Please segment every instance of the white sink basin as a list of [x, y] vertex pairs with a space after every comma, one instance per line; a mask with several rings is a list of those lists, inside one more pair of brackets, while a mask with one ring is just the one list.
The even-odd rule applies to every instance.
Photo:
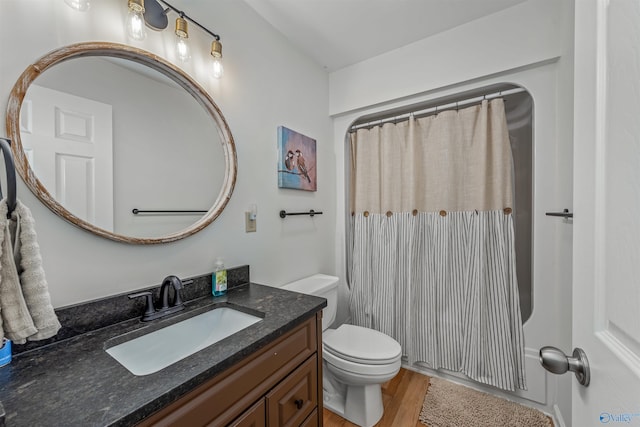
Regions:
[[220, 307], [139, 337], [107, 349], [106, 352], [114, 358], [134, 375], [141, 376], [150, 374], [158, 371], [227, 337], [263, 319], [259, 317], [226, 307]]

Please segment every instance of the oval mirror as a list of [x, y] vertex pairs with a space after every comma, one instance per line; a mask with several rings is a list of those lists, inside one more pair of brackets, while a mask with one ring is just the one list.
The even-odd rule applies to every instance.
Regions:
[[129, 46], [112, 43], [80, 43], [52, 51], [27, 68], [17, 81], [10, 95], [6, 123], [17, 170], [31, 191], [51, 210], [73, 224], [98, 235], [117, 241], [139, 244], [152, 244], [174, 241], [198, 232], [218, 217], [230, 199], [236, 181], [237, 163], [234, 141], [228, 125], [219, 108], [203, 88], [176, 66], [149, 52]]

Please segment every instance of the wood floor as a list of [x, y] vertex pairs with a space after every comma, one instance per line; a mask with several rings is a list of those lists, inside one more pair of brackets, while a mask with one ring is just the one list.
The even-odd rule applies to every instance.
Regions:
[[[383, 384], [382, 389], [384, 412], [382, 419], [376, 425], [376, 427], [425, 427], [418, 419], [429, 384], [429, 377], [412, 371], [401, 368], [399, 374], [387, 383]], [[323, 427], [357, 427], [356, 425], [345, 420], [339, 416], [324, 408], [324, 420]]]

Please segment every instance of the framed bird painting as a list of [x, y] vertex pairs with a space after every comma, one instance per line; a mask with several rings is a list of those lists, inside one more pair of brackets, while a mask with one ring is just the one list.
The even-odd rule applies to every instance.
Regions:
[[289, 129], [283, 126], [278, 126], [278, 150], [279, 154], [278, 169], [278, 184], [279, 188], [286, 188], [310, 191], [317, 191], [316, 144], [316, 140]]

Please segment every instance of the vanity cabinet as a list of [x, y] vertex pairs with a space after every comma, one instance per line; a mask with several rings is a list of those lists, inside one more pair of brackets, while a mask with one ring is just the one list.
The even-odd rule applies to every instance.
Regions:
[[141, 422], [140, 427], [181, 426], [222, 426], [255, 427], [296, 426], [315, 427], [322, 426], [322, 358], [321, 349], [322, 313], [318, 312], [315, 316], [242, 360]]

